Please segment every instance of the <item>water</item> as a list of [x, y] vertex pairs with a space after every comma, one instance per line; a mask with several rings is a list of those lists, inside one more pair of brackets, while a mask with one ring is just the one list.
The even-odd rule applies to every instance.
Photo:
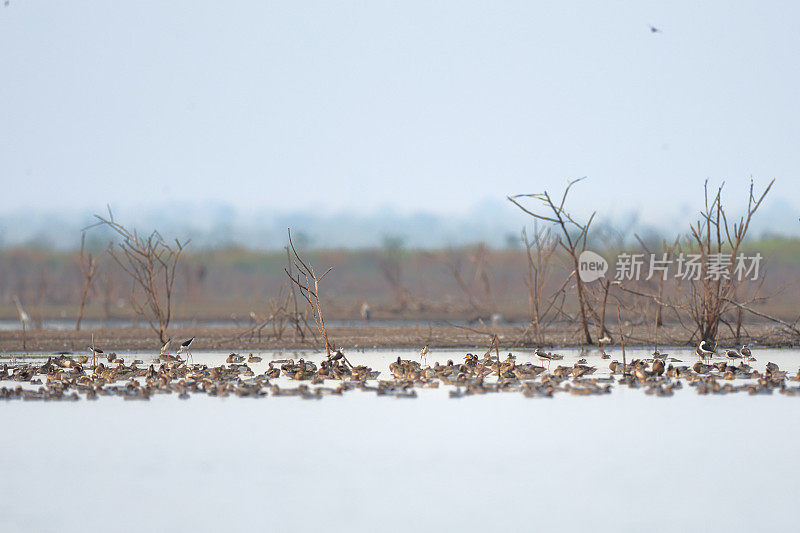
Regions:
[[[195, 395], [185, 402], [172, 395], [157, 395], [147, 403], [105, 397], [93, 402], [2, 402], [0, 441], [0, 531], [156, 530], [350, 530], [540, 530], [663, 531], [752, 530], [795, 525], [794, 505], [800, 489], [800, 455], [798, 451], [800, 399], [779, 395], [698, 395], [688, 386], [669, 399], [646, 396], [643, 391], [615, 386], [612, 395], [582, 397], [558, 394], [553, 399], [527, 399], [518, 393], [489, 394], [452, 400], [443, 388], [418, 390], [418, 399], [398, 399], [355, 391], [310, 402], [296, 397], [216, 398]], [[771, 360], [793, 374], [800, 363], [800, 353], [793, 350], [757, 350], [758, 369]], [[412, 357], [408, 351], [349, 353], [354, 363], [366, 363], [386, 375], [388, 364], [395, 356]], [[428, 361], [462, 358], [463, 352], [434, 351]], [[197, 354], [195, 360], [218, 364], [227, 354]], [[595, 355], [588, 358], [600, 373], [608, 364]], [[267, 353], [263, 363], [250, 365], [258, 374], [275, 354]], [[695, 360], [688, 352], [669, 352], [687, 362]], [[563, 364], [572, 364], [578, 355], [567, 351]], [[517, 351], [521, 363], [532, 359]]]

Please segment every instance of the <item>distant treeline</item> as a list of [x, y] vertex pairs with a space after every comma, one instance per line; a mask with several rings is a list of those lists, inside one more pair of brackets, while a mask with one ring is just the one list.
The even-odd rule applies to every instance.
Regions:
[[[526, 294], [527, 259], [523, 249], [498, 249], [480, 245], [434, 250], [410, 249], [401, 241], [386, 241], [382, 246], [370, 249], [349, 250], [343, 249], [311, 250], [304, 253], [307, 259], [320, 268], [335, 267], [324, 282], [329, 319], [358, 319], [363, 302], [370, 306], [372, 318], [398, 318], [489, 319], [494, 315], [507, 319], [526, 320], [529, 304]], [[286, 289], [287, 279], [283, 270], [287, 263], [285, 250], [256, 251], [240, 247], [208, 250], [193, 250], [190, 244], [181, 260], [175, 290], [176, 320], [228, 318], [234, 316], [246, 322], [252, 311], [257, 317], [267, 316], [270, 302]], [[0, 318], [14, 319], [18, 316], [13, 297], [18, 297], [33, 321], [56, 318], [70, 319], [76, 316], [83, 284], [78, 252], [31, 247], [15, 247], [0, 250]], [[800, 291], [795, 280], [800, 279], [800, 238], [770, 238], [747, 241], [744, 252], [762, 254], [764, 273], [757, 289], [763, 298], [754, 303], [772, 314], [794, 320]], [[130, 281], [101, 248], [95, 251], [98, 272], [89, 292], [86, 318], [130, 318], [133, 314], [128, 301], [131, 289]], [[588, 246], [611, 260], [624, 246], [609, 241], [601, 246]], [[633, 251], [641, 252], [644, 244], [657, 250], [660, 244], [655, 236], [645, 236]], [[557, 253], [553, 260], [553, 268], [568, 272], [571, 268], [566, 258]], [[652, 280], [631, 286], [646, 292]], [[558, 291], [555, 278], [544, 290]]]
[[[490, 200], [456, 214], [400, 213], [390, 207], [370, 212], [341, 211], [327, 214], [275, 213], [271, 211], [245, 211], [219, 205], [182, 206], [168, 205], [143, 209], [114, 210], [120, 221], [143, 232], [157, 228], [165, 235], [192, 240], [192, 249], [199, 250], [241, 247], [258, 250], [280, 250], [286, 243], [286, 229], [291, 227], [297, 243], [305, 249], [358, 248], [383, 248], [398, 245], [408, 248], [436, 249], [483, 244], [493, 249], [520, 248], [520, 230], [532, 221], [506, 201]], [[21, 213], [0, 215], [0, 250], [23, 246], [51, 250], [74, 250], [80, 247], [82, 229], [95, 222], [91, 211], [40, 212], [27, 210]], [[675, 235], [676, 228], [688, 228], [690, 213], [686, 212], [659, 222], [637, 214], [635, 205], [626, 210], [612, 206], [599, 212], [589, 236], [592, 247], [636, 243], [635, 235], [652, 242]], [[761, 211], [749, 233], [750, 237], [775, 235], [800, 236], [799, 212], [785, 202], [779, 200]], [[86, 235], [89, 249], [103, 248], [113, 236], [106, 228], [97, 228]]]

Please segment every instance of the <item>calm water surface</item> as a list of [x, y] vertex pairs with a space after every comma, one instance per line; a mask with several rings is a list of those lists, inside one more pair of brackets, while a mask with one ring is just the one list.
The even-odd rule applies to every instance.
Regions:
[[[777, 394], [700, 396], [688, 386], [667, 399], [616, 386], [611, 395], [583, 397], [558, 394], [552, 399], [526, 398], [516, 392], [449, 399], [446, 388], [417, 390], [417, 399], [399, 399], [356, 391], [312, 401], [295, 397], [217, 398], [194, 395], [184, 402], [175, 395], [155, 395], [148, 403], [104, 396], [93, 402], [0, 402], [0, 531], [237, 531], [508, 530], [681, 531], [794, 529], [800, 486], [800, 398]], [[396, 357], [415, 358], [414, 351], [349, 352], [353, 364], [368, 364], [388, 379], [388, 363]], [[800, 365], [799, 351], [762, 349], [755, 351], [759, 371], [770, 360], [794, 374]], [[221, 365], [227, 353], [196, 353], [195, 361]], [[428, 361], [463, 358], [464, 351], [433, 351]], [[264, 371], [268, 360], [298, 355], [263, 353], [264, 363], [250, 365], [257, 374]], [[588, 358], [602, 376], [608, 365], [595, 353]], [[685, 349], [669, 353], [690, 364], [696, 359]], [[566, 365], [578, 359], [576, 351], [564, 351]], [[529, 353], [517, 351], [519, 362], [533, 361]], [[153, 355], [119, 354], [148, 361]], [[321, 357], [302, 353], [316, 362]]]

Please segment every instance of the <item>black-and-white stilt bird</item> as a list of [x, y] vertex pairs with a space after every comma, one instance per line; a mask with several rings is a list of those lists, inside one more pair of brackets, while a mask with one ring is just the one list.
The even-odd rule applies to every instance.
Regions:
[[550, 363], [553, 359], [552, 354], [544, 351], [538, 348], [537, 348], [534, 354], [536, 358], [543, 362], [547, 362], [548, 366], [547, 367], [549, 370]]
[[94, 368], [96, 365], [96, 356], [104, 354], [103, 350], [97, 347], [92, 344], [88, 346], [89, 351], [92, 353], [92, 362]]
[[706, 340], [702, 340], [696, 349], [696, 353], [702, 360], [709, 359], [712, 357], [716, 350], [714, 345], [710, 342]]
[[178, 355], [182, 353], [186, 353], [187, 355], [187, 360], [191, 357], [191, 353], [189, 349], [195, 338], [196, 337], [192, 337], [192, 338], [182, 342], [179, 347], [177, 353]]

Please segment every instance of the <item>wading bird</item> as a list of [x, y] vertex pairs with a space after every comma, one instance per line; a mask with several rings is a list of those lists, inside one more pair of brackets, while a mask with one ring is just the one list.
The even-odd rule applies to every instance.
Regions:
[[178, 356], [182, 353], [186, 353], [187, 355], [187, 360], [191, 357], [191, 353], [189, 349], [190, 345], [191, 345], [195, 338], [196, 337], [193, 337], [183, 342], [182, 342], [177, 352]]
[[703, 360], [711, 358], [715, 352], [715, 346], [706, 340], [702, 340], [696, 349], [696, 354]]
[[160, 352], [160, 356], [169, 355], [169, 348], [171, 343], [171, 339], [168, 339], [165, 344], [161, 347]]
[[426, 357], [429, 351], [429, 345], [426, 344], [423, 348], [420, 353], [420, 357], [424, 362], [427, 367], [427, 361]]
[[88, 346], [88, 349], [92, 352], [93, 366], [93, 367], [96, 366], [96, 359], [97, 355], [101, 355], [104, 353], [103, 350], [97, 347], [92, 344]]
[[747, 359], [752, 358], [752, 354], [750, 349], [749, 349], [747, 345], [743, 345], [740, 351], [740, 352], [744, 357], [749, 358]]
[[539, 348], [538, 347], [534, 353], [536, 358], [543, 362], [547, 362], [548, 366], [547, 367], [549, 370], [550, 363], [553, 359], [552, 354], [544, 351]]
[[742, 356], [737, 350], [733, 349], [728, 349], [726, 350], [725, 351], [726, 357], [729, 359], [738, 359], [742, 358]]

